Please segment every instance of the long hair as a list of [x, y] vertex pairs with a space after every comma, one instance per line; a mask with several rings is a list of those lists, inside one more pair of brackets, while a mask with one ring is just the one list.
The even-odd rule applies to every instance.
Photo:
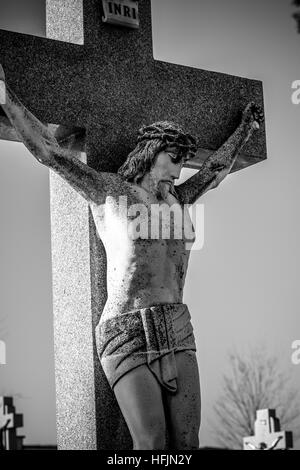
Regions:
[[191, 135], [187, 133], [177, 123], [166, 121], [160, 121], [148, 126], [144, 126], [139, 130], [138, 143], [134, 150], [128, 156], [124, 164], [119, 168], [118, 173], [126, 180], [130, 182], [135, 181], [138, 183], [143, 177], [154, 165], [157, 154], [168, 147], [175, 147], [178, 152], [178, 161], [183, 159], [187, 160], [195, 155], [197, 148], [196, 140]]

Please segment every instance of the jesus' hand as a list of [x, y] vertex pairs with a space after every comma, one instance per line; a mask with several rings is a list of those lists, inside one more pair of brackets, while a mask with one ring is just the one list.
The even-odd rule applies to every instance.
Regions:
[[250, 129], [248, 130], [254, 131], [259, 129], [264, 120], [264, 114], [262, 108], [254, 103], [255, 102], [250, 102], [246, 107], [243, 112], [242, 119], [242, 123], [243, 123]]

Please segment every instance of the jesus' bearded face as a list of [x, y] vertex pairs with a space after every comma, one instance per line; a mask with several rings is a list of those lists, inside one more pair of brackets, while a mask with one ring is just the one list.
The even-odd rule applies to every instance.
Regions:
[[180, 160], [175, 148], [168, 148], [157, 154], [155, 162], [149, 173], [149, 188], [150, 192], [154, 193], [159, 199], [166, 200], [168, 194], [174, 190], [174, 181], [180, 177], [180, 173], [184, 162], [182, 158]]

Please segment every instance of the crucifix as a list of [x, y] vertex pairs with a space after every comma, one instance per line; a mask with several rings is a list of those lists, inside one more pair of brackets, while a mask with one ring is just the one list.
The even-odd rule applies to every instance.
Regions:
[[[38, 38], [0, 30], [0, 52], [8, 83], [27, 108], [52, 130], [58, 142], [98, 172], [116, 172], [134, 146], [136, 130], [144, 124], [158, 120], [179, 122], [198, 138], [198, 152], [184, 166], [199, 169], [205, 160], [233, 133], [239, 123], [241, 112], [249, 101], [253, 101], [263, 106], [262, 82], [155, 61], [152, 50], [151, 2], [144, 0], [138, 2], [139, 27], [129, 29], [102, 21], [103, 13], [100, 2], [95, 0], [66, 2], [47, 0], [47, 38]], [[62, 449], [116, 449], [129, 448], [130, 437], [123, 418], [98, 360], [94, 332], [107, 298], [106, 279], [106, 255], [87, 202], [55, 174], [51, 172], [52, 261], [55, 344], [58, 446]], [[266, 156], [264, 126], [244, 147], [230, 171], [236, 171], [263, 160]], [[17, 141], [18, 137], [3, 115], [0, 119], [0, 137]], [[70, 17], [82, 20], [84, 35], [80, 35], [78, 25], [68, 21]], [[65, 44], [66, 37], [74, 39], [73, 44]]]
[[243, 442], [244, 450], [286, 450], [293, 447], [292, 433], [288, 431], [281, 431], [280, 426], [280, 422], [276, 415], [276, 411], [273, 409], [263, 409], [256, 412], [255, 431], [254, 436], [251, 436], [243, 438]]
[[24, 436], [17, 436], [17, 428], [23, 427], [23, 414], [15, 414], [15, 408], [13, 405], [13, 400], [11, 397], [7, 397], [1, 396], [0, 399], [0, 450], [21, 450]]

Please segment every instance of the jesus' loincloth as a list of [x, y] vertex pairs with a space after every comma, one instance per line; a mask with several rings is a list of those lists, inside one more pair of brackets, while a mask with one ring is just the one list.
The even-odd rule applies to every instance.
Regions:
[[147, 365], [161, 385], [169, 391], [176, 392], [177, 388], [177, 371], [175, 357], [176, 352], [185, 350], [196, 351], [195, 341], [190, 313], [186, 304], [178, 303], [174, 304], [161, 304], [124, 313], [99, 323], [96, 329], [96, 339], [98, 355], [105, 374], [112, 389], [119, 379], [131, 370], [143, 364]]

